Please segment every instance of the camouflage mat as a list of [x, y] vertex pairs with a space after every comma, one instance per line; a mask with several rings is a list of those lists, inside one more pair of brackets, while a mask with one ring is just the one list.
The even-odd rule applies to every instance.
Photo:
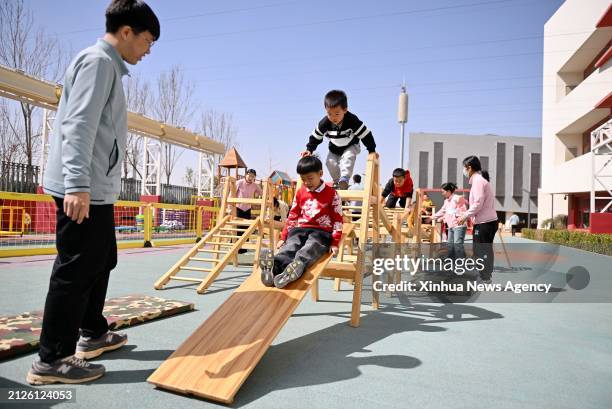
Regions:
[[[194, 304], [186, 302], [141, 295], [129, 295], [129, 296], [114, 298], [106, 300], [103, 312], [111, 330], [137, 325], [145, 322], [194, 310]], [[43, 314], [42, 310], [32, 312], [26, 312], [16, 316], [0, 316], [0, 360], [8, 358], [37, 349], [41, 330]]]

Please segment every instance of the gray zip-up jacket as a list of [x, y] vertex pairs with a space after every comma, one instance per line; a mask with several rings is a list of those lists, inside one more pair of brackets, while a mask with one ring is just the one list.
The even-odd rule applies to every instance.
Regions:
[[45, 193], [62, 198], [66, 193], [89, 192], [92, 205], [111, 204], [117, 200], [120, 192], [121, 165], [125, 153], [127, 134], [127, 108], [121, 78], [129, 72], [117, 49], [101, 38], [96, 44], [80, 52], [69, 65], [64, 78], [64, 85], [55, 121], [43, 183]]

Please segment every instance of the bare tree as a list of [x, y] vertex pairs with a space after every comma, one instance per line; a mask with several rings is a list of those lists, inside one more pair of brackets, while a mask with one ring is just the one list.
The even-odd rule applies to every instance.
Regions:
[[22, 144], [24, 130], [21, 121], [21, 112], [10, 107], [6, 100], [2, 99], [0, 102], [0, 161], [5, 162], [22, 162], [23, 151], [21, 149], [21, 142]]
[[[179, 127], [186, 127], [195, 111], [192, 105], [192, 99], [195, 89], [195, 83], [186, 79], [182, 70], [179, 66], [173, 66], [169, 72], [161, 73], [157, 81], [157, 99], [154, 105], [154, 112], [159, 120], [173, 125]], [[185, 150], [170, 144], [163, 144], [163, 171], [166, 176], [166, 183], [169, 184], [171, 175], [178, 160]]]
[[232, 113], [220, 113], [210, 109], [201, 112], [198, 132], [214, 140], [224, 144], [227, 152], [231, 147], [237, 145], [236, 141], [237, 131], [234, 125]]
[[[126, 97], [127, 105], [129, 110], [140, 114], [147, 115], [152, 101], [151, 89], [148, 81], [142, 79], [139, 74], [134, 74], [128, 78], [126, 86]], [[142, 136], [132, 133], [128, 133], [125, 158], [123, 166], [124, 173], [124, 177], [127, 178], [130, 167], [132, 171], [132, 178], [136, 178], [136, 174], [142, 180], [142, 175], [138, 169], [139, 167], [143, 142]]]
[[198, 187], [197, 186], [196, 179], [196, 175], [194, 169], [191, 167], [187, 166], [185, 170], [184, 183], [188, 186], [194, 188]]
[[[30, 75], [54, 81], [58, 80], [66, 63], [66, 59], [60, 47], [56, 38], [47, 35], [42, 28], [35, 29], [32, 11], [25, 8], [23, 0], [0, 1], [0, 63], [16, 69], [21, 70]], [[42, 124], [34, 125], [33, 114], [36, 109], [33, 105], [21, 102], [20, 105], [22, 118], [23, 136], [22, 143], [20, 148], [23, 152], [26, 163], [32, 165], [38, 146], [37, 140], [40, 136]]]

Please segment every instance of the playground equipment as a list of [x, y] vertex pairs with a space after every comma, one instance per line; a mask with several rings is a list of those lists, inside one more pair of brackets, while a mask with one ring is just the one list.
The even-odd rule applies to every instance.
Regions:
[[[421, 201], [422, 192], [417, 188], [414, 203], [411, 210], [407, 213], [401, 208], [388, 208], [378, 205], [378, 225], [376, 230], [374, 226], [375, 220], [371, 209], [367, 219], [368, 230], [371, 235], [377, 234], [379, 242], [384, 243], [388, 240], [396, 245], [411, 243], [440, 243], [441, 237], [436, 221], [424, 224], [423, 220], [430, 217], [422, 214]], [[347, 242], [347, 255], [344, 248], [340, 248], [339, 259], [356, 262], [353, 252], [352, 244], [355, 237], [355, 230], [361, 226], [362, 220], [360, 206], [349, 205], [343, 205], [345, 220], [352, 220], [352, 229], [346, 230]], [[335, 278], [334, 290], [339, 291], [341, 287], [341, 278]], [[373, 290], [373, 307], [378, 308], [378, 294]], [[418, 247], [411, 249], [414, 257], [421, 249]], [[429, 215], [435, 213], [435, 206], [430, 209]], [[395, 254], [399, 254], [403, 251], [399, 246]], [[396, 282], [400, 281], [397, 275]], [[344, 280], [351, 283], [353, 280]], [[432, 247], [428, 247], [431, 253]], [[380, 197], [376, 197], [377, 202]]]
[[[262, 197], [254, 199], [236, 198], [236, 180], [230, 176], [226, 176], [221, 203], [217, 218], [217, 224], [186, 254], [161, 277], [157, 281], [154, 286], [158, 290], [162, 289], [170, 280], [198, 283], [197, 292], [203, 294], [206, 290], [230, 261], [237, 265], [237, 255], [239, 250], [243, 248], [250, 248], [255, 250], [255, 263], [264, 240], [264, 231], [268, 229], [268, 236], [267, 245], [273, 250], [276, 236], [274, 230], [280, 226], [269, 215], [273, 209], [272, 188], [269, 179], [264, 182]], [[236, 217], [236, 204], [248, 204], [261, 207], [259, 214], [253, 221]], [[209, 273], [204, 277], [197, 277], [178, 276], [177, 273], [185, 271], [192, 271], [200, 273]], [[256, 244], [249, 246], [245, 244], [250, 237], [254, 237]], [[197, 266], [201, 262], [210, 263], [210, 267]]]
[[[350, 326], [359, 327], [360, 315], [363, 271], [365, 258], [365, 244], [370, 237], [374, 243], [378, 242], [379, 210], [378, 160], [374, 154], [370, 154], [366, 167], [365, 186], [364, 191], [348, 190], [338, 192], [343, 200], [361, 200], [361, 215], [366, 218], [373, 218], [372, 229], [367, 221], [358, 225], [349, 220], [344, 223], [339, 255], [334, 261], [329, 253], [320, 259], [306, 271], [300, 279], [283, 289], [265, 286], [261, 283], [259, 267], [254, 263], [252, 273], [240, 287], [148, 378], [149, 382], [161, 388], [184, 394], [190, 394], [225, 403], [231, 403], [236, 393], [255, 367], [272, 342], [304, 297], [307, 291], [312, 288], [313, 298], [318, 299], [316, 283], [318, 277], [344, 278], [354, 282]], [[356, 253], [351, 258], [343, 253], [352, 235], [357, 237]]]
[[26, 226], [30, 224], [31, 219], [24, 207], [16, 206], [6, 206], [0, 205], [0, 236], [5, 235], [18, 235], [22, 236], [24, 234]]
[[415, 194], [415, 203], [410, 214], [407, 219], [408, 221], [408, 234], [412, 235], [412, 243], [439, 243], [441, 238], [440, 231], [436, 227], [436, 223], [433, 219], [427, 224], [424, 219], [428, 218], [434, 214], [436, 210], [435, 207], [430, 207], [427, 214], [423, 214], [422, 199], [423, 192], [419, 189], [416, 189]]
[[[203, 195], [205, 191], [212, 196], [213, 185], [214, 161], [215, 156], [225, 153], [225, 145], [209, 138], [169, 124], [163, 123], [128, 110], [127, 117], [127, 124], [129, 132], [143, 136], [143, 166], [141, 170], [143, 175], [142, 194], [154, 194], [159, 195], [161, 179], [161, 143], [168, 143], [195, 151], [199, 153], [199, 162], [197, 179], [198, 183], [198, 194]], [[42, 177], [46, 165], [47, 143], [52, 121], [50, 111], [56, 110], [62, 93], [61, 85], [30, 76], [21, 71], [0, 65], [0, 96], [44, 108], [43, 115], [43, 125], [40, 167]]]
[[[9, 98], [55, 111], [58, 105], [62, 90], [60, 85], [42, 80], [28, 75], [20, 71], [0, 65], [0, 95]], [[128, 131], [157, 139], [193, 150], [216, 154], [223, 154], [225, 150], [224, 145], [207, 137], [195, 134], [184, 129], [179, 128], [151, 119], [139, 114], [128, 111]]]

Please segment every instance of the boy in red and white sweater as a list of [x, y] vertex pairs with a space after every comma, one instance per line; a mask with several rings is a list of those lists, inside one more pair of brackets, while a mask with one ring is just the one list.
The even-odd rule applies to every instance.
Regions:
[[322, 256], [330, 251], [336, 256], [342, 232], [342, 202], [337, 192], [331, 187], [326, 185], [321, 178], [323, 174], [321, 161], [315, 156], [307, 156], [299, 160], [297, 167], [297, 171], [302, 181], [302, 186], [296, 193], [277, 248], [279, 250], [275, 256], [269, 249], [263, 249], [260, 256], [261, 277], [264, 285], [282, 288], [301, 277], [305, 270]]

